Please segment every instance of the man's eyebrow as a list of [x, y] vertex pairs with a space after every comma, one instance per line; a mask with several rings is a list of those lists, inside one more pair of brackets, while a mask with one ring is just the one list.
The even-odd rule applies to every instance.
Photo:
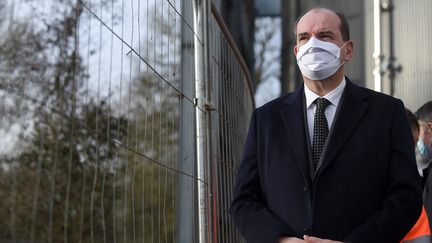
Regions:
[[299, 33], [298, 36], [299, 37], [309, 36], [310, 35], [306, 32], [301, 32], [303, 33]]
[[336, 36], [334, 35], [336, 34], [331, 31], [321, 31], [317, 33], [320, 35], [327, 35]]

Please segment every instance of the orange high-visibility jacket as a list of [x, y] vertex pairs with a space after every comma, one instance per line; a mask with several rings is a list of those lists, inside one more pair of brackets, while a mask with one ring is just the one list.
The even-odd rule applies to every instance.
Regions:
[[430, 243], [431, 241], [431, 233], [429, 225], [429, 221], [424, 207], [423, 206], [421, 214], [418, 220], [411, 230], [408, 233], [401, 242], [402, 243]]

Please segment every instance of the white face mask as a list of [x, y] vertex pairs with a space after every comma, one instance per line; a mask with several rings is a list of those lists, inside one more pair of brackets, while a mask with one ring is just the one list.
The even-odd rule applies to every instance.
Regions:
[[345, 44], [340, 48], [335, 44], [319, 40], [314, 37], [311, 37], [308, 42], [300, 47], [296, 56], [298, 65], [303, 75], [309, 79], [314, 80], [322, 80], [327, 78], [334, 74], [345, 62], [340, 63], [339, 56], [340, 58], [340, 51]]

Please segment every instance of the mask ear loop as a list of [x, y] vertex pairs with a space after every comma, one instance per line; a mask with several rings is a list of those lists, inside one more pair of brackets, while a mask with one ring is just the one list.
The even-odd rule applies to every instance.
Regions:
[[[340, 64], [338, 68], [338, 70], [348, 61], [344, 59]], [[342, 50], [342, 49], [346, 44], [348, 41], [344, 42], [344, 43], [340, 48], [339, 52], [339, 56], [340, 58], [340, 54]]]
[[[339, 48], [340, 52], [339, 50], [339, 57], [341, 53], [341, 51], [345, 46], [348, 41], [344, 42], [344, 44]], [[346, 61], [345, 59], [344, 62]]]
[[[344, 59], [339, 66], [338, 69], [342, 67], [342, 66], [348, 61]], [[343, 47], [345, 47], [346, 43], [348, 43], [348, 41], [343, 42], [345, 43], [340, 47], [340, 49], [339, 56], [341, 52]]]

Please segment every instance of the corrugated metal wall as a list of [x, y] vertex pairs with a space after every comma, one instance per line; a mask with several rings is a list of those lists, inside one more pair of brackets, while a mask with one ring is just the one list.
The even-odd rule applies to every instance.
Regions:
[[[393, 95], [403, 100], [408, 109], [415, 111], [423, 104], [432, 99], [432, 53], [431, 49], [428, 45], [432, 36], [432, 16], [429, 14], [432, 9], [432, 1], [428, 0], [393, 0], [394, 22], [394, 55], [396, 59], [396, 66], [401, 65], [401, 70], [395, 75]], [[373, 1], [369, 0], [364, 2], [365, 16], [365, 40], [366, 52], [364, 56], [366, 65], [366, 86], [370, 88], [374, 87], [372, 71], [374, 67], [374, 61], [372, 57], [373, 49]], [[384, 67], [389, 56], [389, 19], [388, 13], [383, 12], [381, 30]], [[383, 92], [389, 94], [391, 93], [388, 74], [387, 72], [383, 77]]]
[[395, 83], [395, 96], [400, 98], [404, 101], [406, 106], [414, 111], [418, 109], [421, 105], [432, 99], [432, 50], [429, 45], [432, 38], [432, 17], [431, 13], [432, 7], [432, 0], [394, 0], [395, 30], [394, 29], [395, 38], [395, 54], [397, 61], [402, 67], [401, 72], [396, 76]]

